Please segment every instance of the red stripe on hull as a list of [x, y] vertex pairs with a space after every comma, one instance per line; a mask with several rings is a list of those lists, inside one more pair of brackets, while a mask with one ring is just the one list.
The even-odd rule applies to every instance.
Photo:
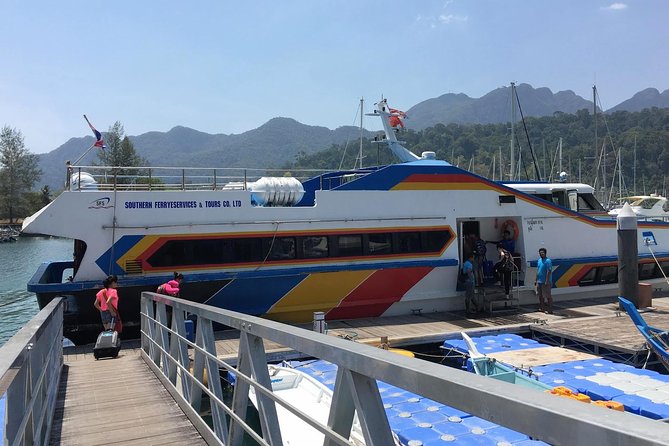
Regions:
[[340, 302], [339, 306], [326, 313], [327, 319], [343, 319], [380, 316], [394, 303], [400, 300], [412, 287], [426, 276], [434, 268], [430, 267], [417, 267], [413, 268], [389, 269], [377, 271], [366, 280]]

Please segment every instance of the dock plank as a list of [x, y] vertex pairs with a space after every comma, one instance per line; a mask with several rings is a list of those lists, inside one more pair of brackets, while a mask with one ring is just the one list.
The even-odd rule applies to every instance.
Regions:
[[168, 392], [144, 362], [136, 349], [123, 349], [118, 358], [96, 361], [89, 352], [74, 350], [65, 355], [65, 362], [59, 390], [50, 441], [51, 445], [165, 444], [172, 443], [199, 445], [206, 444], [200, 435]]
[[[558, 337], [562, 337], [581, 342], [586, 342], [590, 344], [605, 348], [612, 348], [625, 353], [634, 353], [644, 350], [645, 341], [625, 312], [607, 316], [556, 321], [540, 326], [533, 326], [532, 330]], [[659, 308], [642, 313], [644, 318], [650, 325], [660, 327], [669, 327], [669, 309]]]

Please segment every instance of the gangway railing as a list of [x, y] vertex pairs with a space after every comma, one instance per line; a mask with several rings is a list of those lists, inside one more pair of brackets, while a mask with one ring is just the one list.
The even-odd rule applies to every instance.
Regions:
[[[324, 446], [347, 445], [356, 412], [367, 446], [394, 445], [392, 435], [377, 385], [378, 380], [461, 410], [552, 444], [573, 445], [612, 444], [664, 445], [669, 437], [669, 425], [639, 416], [613, 411], [506, 383], [335, 337], [276, 322], [149, 292], [143, 292], [141, 302], [142, 356], [166, 387], [208, 443], [240, 446], [245, 432], [261, 445], [282, 445], [282, 432], [277, 416], [277, 404], [324, 434]], [[272, 341], [311, 357], [323, 359], [339, 366], [328, 420], [325, 425], [272, 393], [264, 340]], [[226, 325], [238, 334], [239, 346], [236, 368], [218, 358], [213, 328], [215, 323]], [[257, 432], [245, 422], [251, 386], [256, 391], [261, 429]], [[225, 402], [219, 371], [235, 373], [236, 381], [231, 402]], [[204, 394], [208, 396], [211, 404], [212, 428], [199, 415]], [[194, 343], [187, 339], [186, 316], [197, 316]], [[208, 380], [204, 385], [205, 369]]]
[[63, 305], [60, 298], [55, 298], [32, 319], [0, 349], [0, 405], [3, 405], [5, 414], [2, 426], [3, 445], [7, 446], [48, 444], [52, 421], [54, 414], [63, 362]]

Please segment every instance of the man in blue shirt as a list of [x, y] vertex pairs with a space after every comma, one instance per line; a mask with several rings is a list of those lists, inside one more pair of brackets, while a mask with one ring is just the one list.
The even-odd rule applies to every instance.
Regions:
[[467, 276], [465, 283], [465, 292], [466, 290], [465, 299], [465, 306], [467, 314], [473, 314], [477, 312], [478, 306], [475, 300], [474, 295], [474, 290], [475, 282], [473, 262], [474, 256], [471, 252], [467, 258], [462, 267], [462, 273]]
[[[550, 314], [552, 314], [552, 299], [551, 292], [552, 284], [551, 280], [552, 270], [552, 261], [547, 256], [547, 250], [542, 247], [539, 251], [540, 258], [537, 262], [537, 275], [535, 285], [539, 297], [540, 311], [545, 311]], [[545, 299], [547, 304], [547, 308], [545, 305]]]

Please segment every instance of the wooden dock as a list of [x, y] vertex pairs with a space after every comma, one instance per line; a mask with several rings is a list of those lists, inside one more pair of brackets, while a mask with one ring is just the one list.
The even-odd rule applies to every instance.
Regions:
[[117, 359], [105, 359], [96, 361], [89, 348], [65, 349], [64, 364], [51, 434], [50, 445], [104, 445], [113, 444], [136, 445], [177, 445], [181, 444], [202, 445], [206, 443], [162, 384], [142, 359], [137, 349], [124, 348]]
[[[645, 340], [625, 313], [618, 311], [616, 304], [601, 304], [579, 310], [595, 315], [591, 317], [573, 318], [557, 320], [541, 325], [534, 325], [530, 327], [534, 339], [550, 344], [564, 346], [583, 351], [612, 360], [629, 363], [636, 366], [641, 366], [647, 361], [653, 364], [653, 359], [645, 344]], [[651, 325], [659, 327], [669, 327], [669, 298], [655, 298], [653, 307], [641, 311], [645, 320]]]

